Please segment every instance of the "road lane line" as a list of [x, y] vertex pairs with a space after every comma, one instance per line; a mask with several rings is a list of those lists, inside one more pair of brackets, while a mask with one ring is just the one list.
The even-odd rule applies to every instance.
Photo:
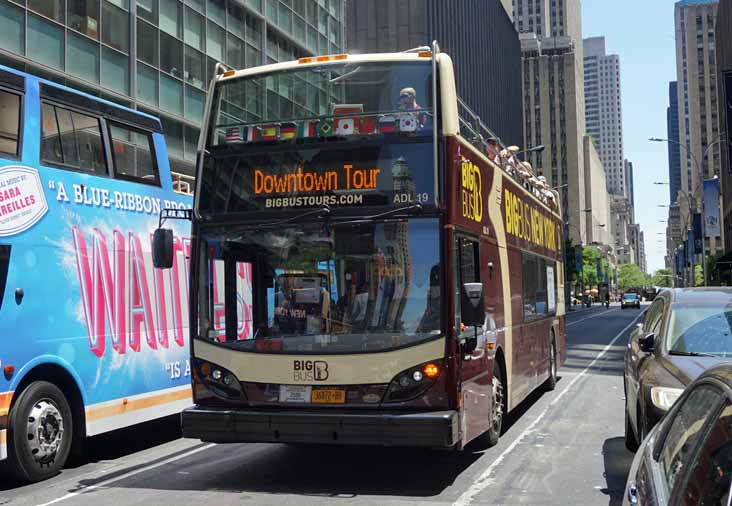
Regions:
[[93, 490], [104, 487], [112, 483], [126, 479], [136, 475], [182, 459], [216, 446], [216, 444], [210, 444], [199, 447], [187, 452], [149, 466], [143, 467], [121, 475], [90, 486], [81, 488], [79, 491], [69, 493], [63, 496], [36, 506], [49, 506], [66, 500]]
[[614, 309], [609, 309], [585, 318], [579, 319], [581, 320], [573, 321], [571, 322], [566, 324], [566, 327], [568, 327], [587, 320], [590, 319], [600, 316], [607, 313], [617, 311], [618, 309], [616, 308]]
[[466, 506], [470, 505], [477, 495], [492, 484], [491, 476], [494, 471], [517, 446], [522, 440], [536, 429], [539, 423], [547, 414], [550, 408], [554, 407], [559, 401], [574, 385], [577, 381], [587, 373], [604, 355], [636, 322], [643, 314], [638, 314], [631, 322], [631, 323], [621, 330], [612, 340], [596, 357], [588, 366], [572, 379], [568, 385], [556, 396], [532, 422], [491, 464], [457, 500], [453, 504], [453, 506]]

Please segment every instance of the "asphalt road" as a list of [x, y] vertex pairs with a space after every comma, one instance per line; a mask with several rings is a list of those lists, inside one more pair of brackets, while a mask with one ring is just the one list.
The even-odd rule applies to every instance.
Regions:
[[485, 451], [446, 452], [397, 449], [326, 447], [304, 447], [256, 444], [212, 445], [181, 439], [175, 417], [92, 439], [86, 459], [68, 467], [60, 475], [43, 483], [23, 486], [0, 479], [0, 505], [175, 505], [253, 505], [294, 504], [298, 506], [328, 504], [386, 505], [457, 505], [478, 504], [503, 505], [620, 505], [632, 456], [623, 445], [623, 355], [628, 333], [641, 312], [635, 309], [621, 310], [616, 304], [609, 309], [599, 307], [573, 312], [568, 317], [569, 355], [555, 392], [534, 394], [508, 417], [508, 427], [497, 446]]

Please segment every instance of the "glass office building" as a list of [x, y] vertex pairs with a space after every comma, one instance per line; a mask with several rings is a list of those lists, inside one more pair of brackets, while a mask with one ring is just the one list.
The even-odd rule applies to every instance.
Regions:
[[206, 93], [216, 62], [221, 61], [235, 69], [288, 60], [310, 55], [340, 53], [344, 47], [344, 0], [0, 0], [0, 63], [22, 70], [149, 113], [161, 118], [166, 135], [172, 170], [192, 174]]

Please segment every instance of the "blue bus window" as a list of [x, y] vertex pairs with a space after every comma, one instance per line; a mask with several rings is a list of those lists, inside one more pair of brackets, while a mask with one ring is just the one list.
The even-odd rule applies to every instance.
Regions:
[[106, 175], [107, 171], [101, 135], [100, 123], [98, 118], [45, 103], [42, 108], [42, 134], [41, 151], [43, 161], [53, 165], [57, 165], [94, 173], [101, 175]]
[[14, 157], [18, 155], [20, 116], [20, 96], [15, 94], [0, 90], [0, 153], [8, 154]]
[[2, 308], [2, 304], [4, 296], [4, 292], [8, 273], [9, 269], [10, 253], [10, 245], [6, 245], [0, 244], [0, 309]]
[[110, 124], [110, 136], [112, 140], [112, 147], [115, 175], [122, 179], [128, 179], [148, 184], [160, 185], [160, 181], [153, 155], [154, 151], [152, 138], [150, 133], [135, 130], [116, 124]]

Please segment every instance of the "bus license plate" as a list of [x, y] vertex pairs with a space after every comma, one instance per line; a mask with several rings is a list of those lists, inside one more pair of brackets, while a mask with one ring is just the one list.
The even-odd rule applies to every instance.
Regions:
[[345, 403], [346, 398], [346, 394], [344, 389], [316, 389], [312, 391], [312, 403], [319, 403], [340, 404]]
[[280, 385], [279, 402], [292, 403], [306, 403], [310, 402], [312, 388], [311, 386], [293, 385]]

